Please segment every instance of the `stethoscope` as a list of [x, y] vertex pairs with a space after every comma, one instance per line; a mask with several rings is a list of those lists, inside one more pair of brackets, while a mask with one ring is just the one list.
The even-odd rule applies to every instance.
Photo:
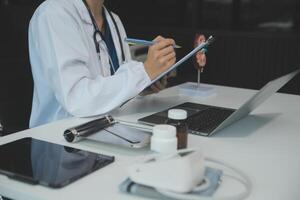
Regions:
[[[103, 40], [104, 37], [102, 33], [99, 29], [97, 25], [96, 21], [86, 1], [87, 0], [82, 0], [85, 5], [87, 9], [93, 25], [94, 29], [93, 39], [95, 46], [97, 54], [100, 60], [100, 45], [97, 39], [97, 38], [101, 37], [100, 38], [105, 42], [105, 40]], [[119, 29], [115, 20], [112, 14], [109, 10], [106, 9], [109, 14], [110, 18], [111, 18], [114, 25], [116, 29], [120, 46], [121, 48], [122, 58], [122, 62], [126, 61], [125, 60], [125, 57], [122, 40], [121, 37]], [[110, 57], [109, 55], [110, 62], [110, 66], [111, 65], [114, 71], [115, 71], [115, 67], [114, 67]], [[111, 27], [107, 27], [105, 28], [109, 28]]]

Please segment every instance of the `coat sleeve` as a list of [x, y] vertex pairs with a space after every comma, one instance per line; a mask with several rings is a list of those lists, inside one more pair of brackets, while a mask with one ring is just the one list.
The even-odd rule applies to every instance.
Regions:
[[105, 77], [101, 75], [92, 74], [88, 67], [89, 53], [89, 49], [85, 41], [80, 28], [73, 16], [61, 9], [62, 10], [54, 9], [56, 10], [41, 13], [31, 25], [33, 27], [31, 31], [35, 40], [36, 49], [39, 49], [39, 55], [42, 65], [41, 67], [49, 87], [54, 93], [56, 98], [66, 111], [75, 116], [82, 117], [93, 116], [103, 114], [110, 111], [119, 106], [124, 102], [137, 95], [151, 82], [144, 68], [143, 63], [132, 61], [127, 62], [120, 67], [115, 75]]

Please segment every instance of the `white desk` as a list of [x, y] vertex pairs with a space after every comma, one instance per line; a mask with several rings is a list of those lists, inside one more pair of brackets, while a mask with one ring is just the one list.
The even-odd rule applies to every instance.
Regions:
[[[283, 94], [275, 94], [246, 118], [227, 128], [210, 138], [189, 135], [189, 147], [201, 147], [208, 156], [223, 160], [241, 169], [251, 177], [254, 186], [252, 194], [248, 199], [255, 200], [300, 200], [300, 194], [300, 118], [300, 96]], [[90, 141], [84, 141], [77, 144], [70, 144], [64, 141], [62, 134], [66, 128], [86, 121], [89, 119], [72, 119], [64, 120], [33, 129], [17, 133], [0, 139], [0, 145], [16, 139], [30, 136], [39, 139], [92, 151], [116, 156], [116, 161], [112, 164], [89, 175], [61, 189], [51, 189], [41, 186], [34, 186], [12, 180], [0, 174], [0, 194], [17, 199], [34, 200], [41, 199], [45, 200], [62, 199], [70, 199], [74, 200], [88, 199], [127, 200], [141, 198], [122, 194], [118, 190], [118, 186], [126, 177], [126, 170], [128, 166], [142, 155], [150, 153], [148, 148], [138, 150], [118, 148]], [[112, 114], [126, 121], [134, 121], [138, 118], [185, 101], [189, 101], [233, 108], [237, 108], [249, 98], [256, 91], [229, 87], [215, 86], [217, 91], [217, 96], [204, 99], [195, 99], [182, 96], [178, 96], [178, 88], [172, 88], [155, 95], [136, 99], [119, 110]], [[221, 187], [218, 193], [236, 192], [236, 188], [232, 186], [227, 188]]]

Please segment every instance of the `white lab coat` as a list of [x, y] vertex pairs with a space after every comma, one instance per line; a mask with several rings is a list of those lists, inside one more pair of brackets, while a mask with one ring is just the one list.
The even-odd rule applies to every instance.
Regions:
[[[126, 61], [122, 63], [114, 75], [111, 75], [108, 53], [104, 42], [100, 40], [100, 61], [97, 55], [93, 38], [94, 29], [89, 14], [82, 0], [46, 0], [35, 12], [30, 22], [29, 31], [29, 46], [30, 58], [34, 83], [34, 91], [30, 127], [36, 126], [71, 116], [84, 117], [100, 115], [108, 112], [118, 107], [127, 100], [139, 94], [143, 89], [149, 85], [151, 81], [144, 68], [143, 63], [132, 61], [128, 44], [124, 43], [123, 44]], [[119, 60], [122, 61], [121, 50], [117, 34], [116, 29], [109, 15], [106, 13], [107, 19], [109, 24]], [[124, 28], [118, 16], [113, 14], [120, 32], [123, 41], [126, 36]]]

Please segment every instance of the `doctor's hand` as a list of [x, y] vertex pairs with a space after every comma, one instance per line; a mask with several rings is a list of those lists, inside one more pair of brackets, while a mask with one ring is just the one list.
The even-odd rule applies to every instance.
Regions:
[[159, 36], [154, 39], [155, 43], [155, 44], [149, 47], [148, 54], [145, 62], [144, 63], [145, 70], [151, 80], [155, 79], [156, 77], [171, 67], [176, 61], [176, 54], [173, 45], [175, 45], [175, 41], [172, 39], [167, 39], [160, 36]]
[[148, 95], [153, 93], [157, 93], [166, 88], [168, 84], [168, 80], [173, 77], [176, 77], [177, 74], [176, 71], [173, 71], [171, 72], [167, 75], [163, 77], [159, 80], [154, 83], [150, 86], [143, 90], [143, 91], [139, 94], [143, 96]]

